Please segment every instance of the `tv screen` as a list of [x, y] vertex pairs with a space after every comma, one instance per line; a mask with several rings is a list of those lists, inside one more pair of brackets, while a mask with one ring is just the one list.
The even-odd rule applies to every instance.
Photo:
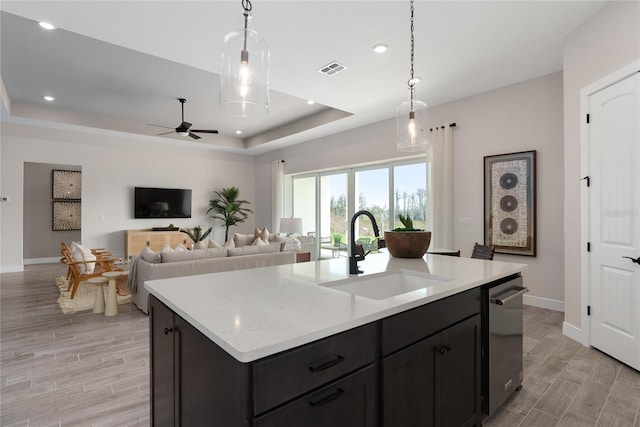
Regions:
[[176, 189], [154, 188], [135, 187], [134, 208], [134, 218], [191, 218], [191, 190], [185, 189]]

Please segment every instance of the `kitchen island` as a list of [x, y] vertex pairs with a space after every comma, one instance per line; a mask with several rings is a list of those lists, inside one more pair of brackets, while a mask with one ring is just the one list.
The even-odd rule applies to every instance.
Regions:
[[480, 363], [481, 287], [519, 276], [526, 265], [432, 255], [419, 259], [397, 259], [383, 253], [369, 256], [360, 265], [364, 273], [355, 277], [348, 274], [348, 260], [343, 258], [314, 262], [145, 282], [152, 296], [150, 305], [152, 372], [152, 413], [153, 425], [286, 426], [480, 425]]

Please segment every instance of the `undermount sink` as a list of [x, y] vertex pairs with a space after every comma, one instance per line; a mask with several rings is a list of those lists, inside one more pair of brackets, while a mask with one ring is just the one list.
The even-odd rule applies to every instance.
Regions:
[[333, 289], [375, 300], [380, 300], [427, 288], [434, 285], [441, 284], [450, 280], [450, 278], [404, 271], [386, 273], [376, 275], [360, 277], [356, 277], [324, 284], [323, 286]]

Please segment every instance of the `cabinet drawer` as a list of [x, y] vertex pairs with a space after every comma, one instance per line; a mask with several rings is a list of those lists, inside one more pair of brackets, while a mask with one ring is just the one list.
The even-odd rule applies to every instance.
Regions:
[[288, 401], [302, 394], [322, 385], [330, 382], [341, 376], [374, 362], [376, 345], [376, 324], [372, 323], [286, 352], [255, 363], [253, 371], [254, 395], [254, 414], [258, 415], [273, 407]]
[[464, 319], [480, 312], [481, 303], [480, 288], [476, 288], [465, 292], [440, 300], [382, 320], [382, 343], [383, 355], [387, 355], [440, 331]]
[[327, 427], [373, 427], [377, 425], [377, 389], [375, 367], [370, 366], [330, 385], [300, 398], [269, 413], [254, 419], [254, 427]]

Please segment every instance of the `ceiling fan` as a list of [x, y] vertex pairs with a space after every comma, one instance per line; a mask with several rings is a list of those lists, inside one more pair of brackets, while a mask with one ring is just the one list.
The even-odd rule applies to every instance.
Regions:
[[[181, 104], [182, 112], [182, 121], [180, 125], [173, 130], [180, 136], [189, 136], [194, 139], [199, 139], [202, 138], [195, 133], [203, 133], [218, 134], [218, 130], [211, 130], [191, 129], [192, 124], [184, 120], [184, 105], [186, 102], [186, 98], [178, 98], [178, 100]], [[157, 134], [158, 136], [162, 135], [166, 135], [172, 133], [173, 131]], [[168, 129], [172, 129], [165, 126], [151, 125], [153, 126], [164, 127]]]

